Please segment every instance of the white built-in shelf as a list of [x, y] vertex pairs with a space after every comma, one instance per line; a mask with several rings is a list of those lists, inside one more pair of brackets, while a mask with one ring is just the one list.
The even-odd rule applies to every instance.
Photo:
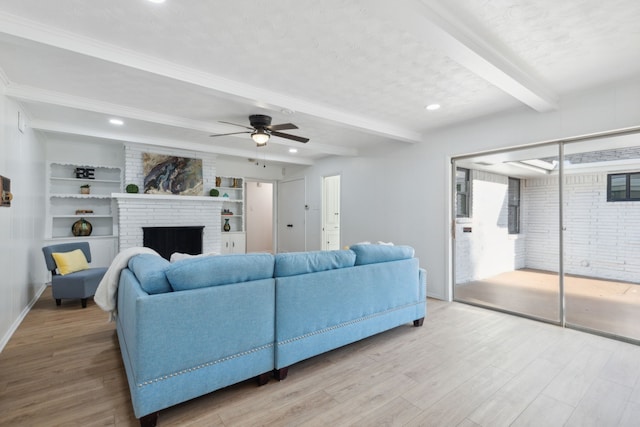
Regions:
[[52, 215], [52, 218], [78, 218], [76, 219], [83, 218], [88, 218], [86, 219], [93, 218], [110, 218], [113, 216], [111, 215], [106, 215], [86, 214], [75, 214], [71, 215]]
[[[232, 233], [244, 233], [245, 229], [244, 216], [244, 189], [245, 179], [241, 177], [224, 176], [220, 176], [216, 178], [219, 195], [217, 198], [223, 201], [223, 209], [227, 209], [233, 213], [233, 215], [221, 215], [221, 228], [223, 234]], [[229, 246], [238, 248], [244, 251], [244, 240], [244, 236], [236, 236], [237, 242], [230, 242], [223, 241], [223, 253], [225, 250], [224, 246], [228, 244]], [[224, 231], [225, 218], [229, 220], [229, 225], [232, 229], [228, 232]], [[227, 194], [226, 198], [223, 194]]]
[[52, 194], [51, 193], [50, 198], [68, 198], [89, 199], [111, 199], [111, 195], [109, 194], [90, 194], [71, 193], [69, 194]]
[[[81, 237], [73, 236], [71, 229], [73, 223], [83, 217], [92, 224], [92, 236], [80, 236], [84, 239], [111, 238], [116, 237], [114, 210], [111, 194], [120, 191], [122, 186], [121, 182], [122, 176], [121, 169], [117, 167], [93, 165], [50, 162], [47, 166], [47, 192], [48, 196], [46, 237], [50, 239], [72, 239]], [[91, 193], [87, 194], [81, 193], [80, 186], [89, 184]], [[80, 210], [92, 210], [94, 213], [75, 213]], [[83, 168], [85, 173], [76, 173], [77, 168]]]
[[115, 184], [119, 185], [121, 181], [117, 180], [97, 179], [81, 178], [77, 178], [55, 177], [51, 177], [50, 180], [53, 181], [58, 181], [62, 182], [69, 181], [75, 183], [102, 183]]

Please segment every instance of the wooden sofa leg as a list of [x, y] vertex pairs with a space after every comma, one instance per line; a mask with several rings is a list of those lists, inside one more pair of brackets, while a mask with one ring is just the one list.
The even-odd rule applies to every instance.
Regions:
[[55, 300], [57, 306], [61, 306], [61, 299], [55, 299]]
[[265, 373], [261, 374], [256, 377], [258, 385], [258, 386], [262, 386], [268, 383], [271, 376], [271, 375], [270, 371], [269, 373]]
[[414, 320], [413, 323], [414, 326], [417, 327], [423, 326], [424, 321], [424, 317], [422, 317], [422, 318]]
[[277, 369], [274, 371], [275, 377], [278, 381], [282, 381], [282, 380], [286, 379], [286, 378], [288, 374], [288, 367], [282, 367], [284, 368]]
[[139, 419], [141, 427], [155, 427], [157, 423], [159, 412], [155, 412], [144, 416]]
[[82, 308], [86, 308], [87, 306], [87, 298], [82, 298], [81, 300]]

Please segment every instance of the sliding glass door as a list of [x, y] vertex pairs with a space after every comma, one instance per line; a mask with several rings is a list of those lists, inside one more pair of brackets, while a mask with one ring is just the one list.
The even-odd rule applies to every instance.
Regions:
[[566, 322], [568, 326], [590, 330], [628, 340], [640, 341], [640, 248], [640, 137], [634, 135], [575, 143], [565, 145], [564, 180], [563, 196], [565, 207], [564, 258], [565, 278]]
[[454, 224], [454, 296], [456, 300], [519, 314], [555, 323], [560, 323], [560, 257], [559, 226], [560, 210], [557, 174], [552, 173], [558, 166], [549, 159], [559, 156], [558, 145], [528, 149], [511, 150], [456, 159], [453, 164], [455, 172], [455, 216], [452, 220]]
[[577, 138], [573, 141], [550, 143], [524, 149], [503, 150], [485, 154], [459, 157], [452, 162], [452, 214], [454, 299], [460, 301], [640, 343], [640, 187], [640, 134], [620, 132], [602, 137]]

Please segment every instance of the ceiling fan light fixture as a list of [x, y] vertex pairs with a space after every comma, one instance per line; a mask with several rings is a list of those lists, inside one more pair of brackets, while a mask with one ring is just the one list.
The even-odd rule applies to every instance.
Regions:
[[252, 138], [257, 145], [258, 146], [262, 146], [266, 145], [270, 137], [270, 135], [263, 129], [256, 129], [251, 135]]

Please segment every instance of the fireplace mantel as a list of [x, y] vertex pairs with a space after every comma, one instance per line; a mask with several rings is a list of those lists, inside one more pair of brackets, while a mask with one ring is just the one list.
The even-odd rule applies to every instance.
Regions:
[[163, 200], [175, 202], [176, 201], [190, 201], [220, 203], [224, 201], [224, 197], [190, 196], [181, 196], [173, 195], [153, 194], [126, 193], [112, 193], [111, 197], [115, 199], [140, 199], [158, 201]]

